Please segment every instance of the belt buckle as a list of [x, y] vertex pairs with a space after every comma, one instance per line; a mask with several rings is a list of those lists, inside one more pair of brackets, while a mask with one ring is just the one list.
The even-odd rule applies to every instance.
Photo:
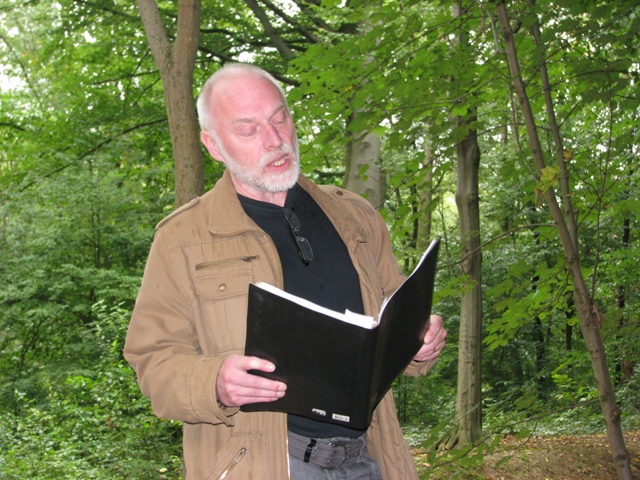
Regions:
[[[338, 448], [342, 448], [343, 452], [343, 458], [338, 464], [334, 465], [328, 465], [325, 469], [329, 470], [333, 470], [337, 469], [347, 460], [348, 456], [348, 450], [346, 444], [342, 442], [333, 442], [333, 441], [329, 443], [329, 446], [335, 448], [334, 455]], [[334, 459], [330, 459], [327, 463], [331, 464]]]

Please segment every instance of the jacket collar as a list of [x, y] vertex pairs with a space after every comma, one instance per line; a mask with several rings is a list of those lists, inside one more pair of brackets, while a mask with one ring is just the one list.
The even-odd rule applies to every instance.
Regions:
[[218, 181], [213, 189], [204, 196], [209, 198], [207, 204], [207, 208], [209, 216], [208, 229], [214, 235], [227, 236], [240, 233], [244, 231], [258, 229], [258, 227], [245, 213], [238, 199], [237, 194], [228, 170], [225, 170], [222, 177]]
[[[222, 176], [213, 189], [204, 196], [203, 200], [208, 197], [207, 201], [209, 216], [208, 229], [213, 235], [228, 236], [239, 234], [243, 232], [260, 229], [245, 212], [239, 200], [229, 172], [226, 169]], [[341, 205], [343, 190], [336, 188], [326, 191], [322, 189], [301, 174], [298, 182], [303, 189], [308, 192], [324, 211], [340, 233], [345, 242], [349, 239], [359, 242], [366, 242], [368, 235], [358, 220]]]

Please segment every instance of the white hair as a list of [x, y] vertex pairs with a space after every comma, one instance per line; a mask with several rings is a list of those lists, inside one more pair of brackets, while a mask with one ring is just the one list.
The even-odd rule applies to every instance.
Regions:
[[213, 121], [215, 110], [215, 106], [212, 102], [212, 93], [215, 87], [221, 80], [234, 77], [252, 75], [261, 76], [267, 79], [277, 88], [281, 95], [286, 108], [288, 108], [284, 91], [279, 82], [270, 74], [266, 71], [256, 66], [248, 64], [230, 63], [223, 66], [210, 76], [203, 86], [196, 103], [200, 127], [201, 129], [213, 134], [217, 141], [217, 135], [215, 135], [215, 126]]

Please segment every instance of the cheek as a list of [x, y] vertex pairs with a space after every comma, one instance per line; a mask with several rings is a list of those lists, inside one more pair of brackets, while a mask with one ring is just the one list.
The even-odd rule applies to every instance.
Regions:
[[292, 127], [287, 133], [286, 138], [288, 139], [288, 143], [293, 147], [296, 148], [297, 146], [297, 137], [296, 133], [295, 128]]
[[234, 142], [231, 148], [229, 148], [227, 152], [238, 162], [244, 165], [252, 165], [255, 161], [254, 159], [259, 157], [258, 149], [252, 146], [250, 141], [242, 142], [244, 141]]

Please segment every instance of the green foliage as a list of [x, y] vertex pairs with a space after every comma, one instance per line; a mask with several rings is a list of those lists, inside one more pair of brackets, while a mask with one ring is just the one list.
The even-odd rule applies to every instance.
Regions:
[[143, 74], [141, 59], [146, 48], [133, 5], [97, 13], [74, 1], [52, 7], [49, 2], [36, 2], [18, 9], [5, 5], [2, 16], [3, 38], [9, 51], [23, 53], [4, 73], [22, 78], [14, 91], [2, 95], [4, 117], [12, 126], [0, 129], [3, 148], [0, 157], [0, 332], [0, 412], [0, 478], [180, 478], [180, 426], [157, 420], [136, 386], [134, 375], [120, 354], [128, 316], [126, 312], [133, 304], [155, 224], [172, 205], [172, 176], [162, 93], [153, 78]]
[[486, 455], [493, 453], [499, 448], [501, 435], [495, 435], [482, 441], [476, 445], [470, 445], [458, 448], [450, 448], [443, 445], [443, 440], [450, 436], [453, 430], [450, 421], [444, 421], [427, 430], [404, 429], [404, 433], [409, 443], [416, 452], [416, 464], [420, 479], [485, 479], [482, 475], [478, 473], [481, 469]]
[[37, 400], [17, 387], [13, 393], [17, 414], [5, 412], [0, 419], [0, 463], [3, 479], [33, 478], [93, 478], [98, 479], [125, 478], [153, 479], [166, 478], [181, 479], [180, 425], [158, 419], [152, 414], [148, 401], [139, 393], [133, 372], [120, 355], [130, 312], [119, 307], [107, 307], [103, 302], [94, 306], [95, 326], [84, 340], [92, 345], [93, 359], [58, 373], [42, 369], [38, 374], [43, 391]]
[[455, 354], [449, 351], [444, 353], [438, 364], [427, 377], [411, 377], [401, 376], [396, 379], [392, 387], [396, 403], [399, 419], [404, 428], [422, 430], [439, 424], [443, 418], [448, 418], [455, 413], [455, 389], [447, 380], [451, 375], [451, 365], [455, 363]]
[[[539, 193], [559, 190], [558, 151], [550, 132], [539, 71], [545, 60], [568, 169], [572, 203], [578, 214], [578, 240], [582, 269], [603, 315], [602, 333], [625, 427], [638, 428], [638, 364], [639, 275], [637, 133], [639, 106], [637, 93], [640, 14], [635, 0], [593, 2], [538, 0], [535, 5], [511, 2], [519, 54], [548, 165], [537, 178], [496, 25], [492, 3], [472, 2], [454, 19], [448, 2], [300, 2], [301, 8], [274, 1], [265, 12], [278, 36], [288, 44], [294, 57], [286, 59], [274, 49], [261, 23], [241, 0], [203, 3], [199, 58], [194, 81], [196, 89], [221, 62], [250, 59], [284, 80], [301, 139], [303, 172], [319, 182], [341, 184], [348, 142], [363, 131], [379, 134], [388, 195], [381, 212], [390, 227], [396, 255], [405, 272], [411, 271], [429, 236], [443, 239], [434, 309], [445, 317], [449, 343], [432, 375], [422, 379], [400, 378], [394, 386], [398, 411], [412, 444], [428, 452], [417, 461], [424, 478], [470, 478], [492, 443], [464, 450], [432, 448], [450, 433], [455, 405], [460, 296], [471, 284], [461, 271], [455, 196], [457, 175], [456, 146], [470, 131], [477, 130], [481, 152], [480, 181], [484, 346], [482, 354], [484, 426], [492, 442], [502, 434], [571, 433], [602, 428], [589, 359], [579, 331], [565, 257], [547, 207], [538, 202]], [[1, 74], [21, 80], [11, 89], [0, 89], [0, 448], [0, 478], [180, 478], [180, 425], [155, 419], [119, 352], [155, 225], [173, 206], [173, 166], [162, 88], [133, 2], [16, 2], [5, 0], [0, 7]], [[159, 2], [168, 33], [176, 33], [176, 2]], [[211, 187], [222, 171], [218, 162], [206, 163], [207, 187]], [[529, 32], [537, 18], [543, 27], [539, 46]]]

